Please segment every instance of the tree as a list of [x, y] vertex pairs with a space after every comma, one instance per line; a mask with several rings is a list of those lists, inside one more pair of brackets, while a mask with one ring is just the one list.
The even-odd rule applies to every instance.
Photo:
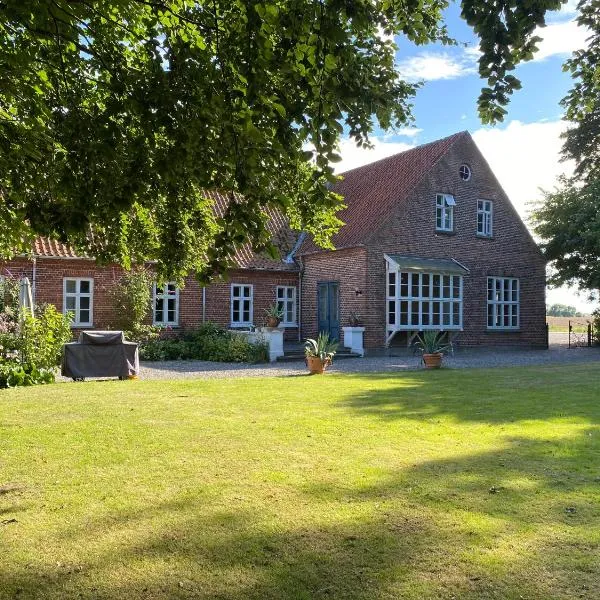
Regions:
[[556, 286], [564, 284], [576, 285], [592, 294], [600, 290], [600, 169], [600, 0], [583, 0], [578, 7], [580, 14], [578, 18], [579, 25], [587, 27], [591, 33], [586, 48], [575, 52], [572, 58], [565, 63], [565, 69], [570, 71], [575, 81], [573, 87], [562, 102], [566, 110], [566, 117], [573, 123], [564, 136], [563, 156], [576, 162], [574, 177], [563, 177], [554, 191], [544, 193], [544, 200], [532, 214], [535, 232], [541, 237], [545, 254], [553, 268], [550, 283]]
[[[367, 144], [375, 123], [385, 130], [411, 121], [410, 102], [418, 86], [402, 80], [394, 67], [395, 46], [389, 34], [400, 34], [419, 45], [435, 41], [452, 43], [441, 18], [448, 0], [0, 0], [0, 219], [0, 250], [5, 256], [26, 248], [36, 233], [71, 243], [102, 261], [115, 261], [125, 265], [156, 259], [159, 277], [179, 278], [193, 270], [207, 276], [224, 271], [230, 263], [234, 247], [249, 239], [256, 251], [273, 251], [266, 224], [273, 210], [281, 211], [295, 228], [307, 231], [324, 247], [341, 222], [335, 216], [342, 200], [329, 190], [341, 134], [346, 133], [359, 145]], [[478, 102], [483, 122], [502, 120], [511, 93], [521, 85], [511, 73], [520, 61], [531, 59], [536, 48], [535, 27], [544, 24], [545, 11], [557, 9], [566, 0], [462, 0], [462, 14], [481, 39], [480, 74], [489, 81]], [[221, 190], [230, 200], [225, 216], [215, 219], [206, 190]]]
[[546, 308], [546, 313], [548, 316], [559, 317], [578, 317], [582, 315], [580, 314], [574, 306], [570, 306], [562, 304], [554, 304]]

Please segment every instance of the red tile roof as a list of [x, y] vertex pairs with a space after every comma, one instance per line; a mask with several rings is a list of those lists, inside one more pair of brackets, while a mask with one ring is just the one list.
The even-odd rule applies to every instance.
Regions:
[[[337, 249], [364, 245], [381, 225], [395, 204], [403, 202], [421, 180], [458, 139], [464, 136], [469, 136], [469, 132], [461, 132], [450, 136], [342, 173], [343, 180], [333, 186], [333, 190], [343, 196], [347, 207], [338, 213], [338, 217], [345, 223], [331, 241]], [[300, 248], [299, 254], [324, 251], [308, 237]]]
[[80, 254], [77, 254], [74, 249], [70, 246], [46, 237], [37, 237], [34, 243], [33, 253], [37, 257], [86, 258]]
[[[276, 270], [289, 271], [298, 269], [295, 263], [290, 263], [283, 261], [295, 245], [298, 235], [291, 231], [287, 221], [281, 213], [275, 210], [270, 210], [268, 228], [272, 234], [273, 243], [280, 249], [281, 258], [277, 260], [254, 252], [249, 244], [245, 244], [235, 250], [234, 260], [236, 267], [243, 269]], [[44, 237], [37, 237], [34, 243], [34, 256], [48, 258], [90, 258], [84, 254], [78, 253], [69, 245]], [[214, 201], [213, 208], [216, 217], [223, 217], [230, 200], [222, 193], [213, 191], [205, 194]], [[236, 202], [242, 202], [243, 198], [239, 195], [235, 195]]]

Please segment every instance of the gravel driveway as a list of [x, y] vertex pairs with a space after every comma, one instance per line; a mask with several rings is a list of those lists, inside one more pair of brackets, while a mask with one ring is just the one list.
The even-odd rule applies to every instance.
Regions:
[[[463, 349], [445, 359], [445, 367], [450, 368], [479, 368], [576, 363], [583, 362], [596, 362], [600, 365], [600, 351], [599, 347], [570, 349], [557, 336], [556, 340], [551, 339], [550, 350]], [[143, 362], [141, 366], [140, 379], [221, 378], [267, 376], [285, 376], [306, 374], [306, 368], [303, 361], [257, 365], [206, 362], [202, 361], [174, 361], [170, 362]], [[345, 359], [336, 361], [328, 372], [360, 373], [365, 372], [393, 372], [422, 368], [418, 356], [407, 355], [398, 357], [368, 357], [361, 359]]]

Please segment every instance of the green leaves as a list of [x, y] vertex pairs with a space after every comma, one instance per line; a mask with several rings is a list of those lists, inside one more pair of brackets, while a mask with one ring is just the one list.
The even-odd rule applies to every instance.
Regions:
[[[383, 35], [399, 33], [418, 44], [433, 42], [451, 43], [442, 19], [447, 0], [359, 1], [265, 0], [249, 3], [244, 0], [101, 0], [93, 3], [62, 0], [3, 0], [0, 17], [0, 241], [2, 256], [29, 248], [33, 235], [43, 234], [67, 241], [101, 261], [130, 265], [148, 260], [156, 261], [159, 278], [178, 279], [195, 270], [205, 280], [230, 268], [236, 248], [249, 241], [256, 250], [272, 250], [268, 223], [273, 211], [282, 211], [295, 228], [309, 233], [325, 248], [341, 223], [336, 215], [343, 202], [326, 184], [334, 181], [333, 164], [339, 160], [339, 141], [344, 133], [360, 146], [367, 146], [372, 128], [400, 126], [411, 120], [410, 103], [418, 86], [401, 80], [395, 68], [396, 45]], [[484, 122], [501, 121], [509, 95], [521, 85], [510, 72], [519, 61], [528, 58], [535, 46], [534, 29], [560, 1], [463, 0], [463, 12], [482, 40], [481, 74], [491, 82], [478, 103]], [[213, 214], [211, 190], [242, 201], [231, 202], [218, 223]]]

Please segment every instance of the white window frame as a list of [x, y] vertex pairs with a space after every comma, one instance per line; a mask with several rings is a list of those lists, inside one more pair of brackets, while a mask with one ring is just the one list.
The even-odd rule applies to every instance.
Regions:
[[447, 194], [438, 193], [436, 196], [436, 231], [450, 232], [454, 232], [454, 206], [456, 206], [456, 202], [454, 196]]
[[[463, 276], [455, 273], [431, 272], [426, 273], [407, 270], [387, 268], [386, 277], [386, 326], [389, 338], [395, 331], [419, 331], [428, 330], [451, 331], [460, 331], [463, 327]], [[434, 296], [434, 277], [439, 278], [439, 296]], [[458, 305], [458, 320], [455, 320], [455, 305]], [[449, 314], [449, 323], [444, 323], [444, 314]], [[412, 321], [412, 314], [418, 314], [417, 322]], [[454, 287], [458, 284], [458, 295], [454, 296]], [[438, 316], [439, 323], [434, 323], [434, 315]], [[406, 284], [402, 283], [403, 275], [407, 276]], [[407, 306], [407, 311], [400, 310], [403, 305]], [[415, 277], [417, 281], [416, 290], [413, 284]], [[417, 313], [412, 310], [416, 303]], [[438, 306], [438, 311], [434, 311], [434, 305]], [[402, 322], [406, 313], [406, 323]], [[422, 293], [427, 289], [427, 294]], [[448, 286], [444, 285], [447, 281]]]
[[[519, 278], [509, 277], [490, 276], [487, 279], [486, 325], [488, 330], [520, 330], [520, 282]], [[509, 317], [510, 325], [505, 325], [506, 315]], [[510, 299], [506, 299], [507, 284], [509, 284], [508, 293]], [[492, 313], [492, 325], [490, 325], [490, 309]], [[516, 300], [513, 300], [513, 296], [516, 287]], [[516, 316], [516, 324], [514, 324], [513, 316]], [[503, 324], [498, 324], [499, 316]]]
[[[253, 302], [254, 288], [253, 284], [239, 283], [232, 283], [230, 289], [230, 327], [234, 328], [237, 327], [248, 327], [253, 325], [253, 308], [254, 310]], [[243, 321], [243, 314], [244, 310], [242, 305], [239, 310], [239, 315], [242, 320], [234, 321], [234, 300], [239, 300], [243, 303], [247, 298], [249, 301], [249, 321]], [[249, 297], [242, 295], [235, 296], [234, 293], [235, 288], [250, 288], [250, 293]]]
[[[93, 303], [94, 279], [86, 277], [63, 277], [63, 314], [71, 313], [75, 316], [71, 322], [71, 327], [93, 327]], [[89, 297], [89, 321], [80, 321], [80, 302], [82, 297]], [[89, 293], [81, 293], [80, 288], [83, 281], [89, 282], [90, 289]], [[75, 297], [75, 309], [67, 309], [67, 297]], [[75, 281], [76, 292], [67, 292], [67, 281]]]
[[[493, 201], [480, 199], [477, 202], [477, 235], [481, 237], [493, 237]], [[480, 215], [481, 217], [481, 223], [484, 229], [480, 231]]]
[[[153, 300], [152, 304], [153, 308], [153, 325], [161, 327], [169, 327], [178, 326], [179, 322], [179, 289], [176, 284], [176, 282], [168, 281], [161, 286], [162, 290], [159, 294], [158, 289], [159, 285], [155, 282], [153, 285]], [[168, 300], [175, 298], [175, 320], [169, 320], [168, 315]], [[163, 304], [163, 317], [161, 320], [157, 320], [156, 315], [156, 304], [158, 300], [162, 300]], [[167, 287], [170, 285], [175, 286], [174, 292], [170, 292]]]
[[[276, 286], [276, 303], [278, 307], [282, 304], [283, 314], [283, 318], [280, 325], [285, 326], [297, 326], [297, 302], [296, 298], [297, 294], [296, 290], [296, 286]], [[288, 321], [286, 317], [289, 311], [289, 305], [291, 302], [292, 313], [294, 317], [292, 321]], [[288, 298], [288, 290], [292, 290], [292, 299]], [[283, 290], [283, 298], [279, 298], [279, 292]]]

